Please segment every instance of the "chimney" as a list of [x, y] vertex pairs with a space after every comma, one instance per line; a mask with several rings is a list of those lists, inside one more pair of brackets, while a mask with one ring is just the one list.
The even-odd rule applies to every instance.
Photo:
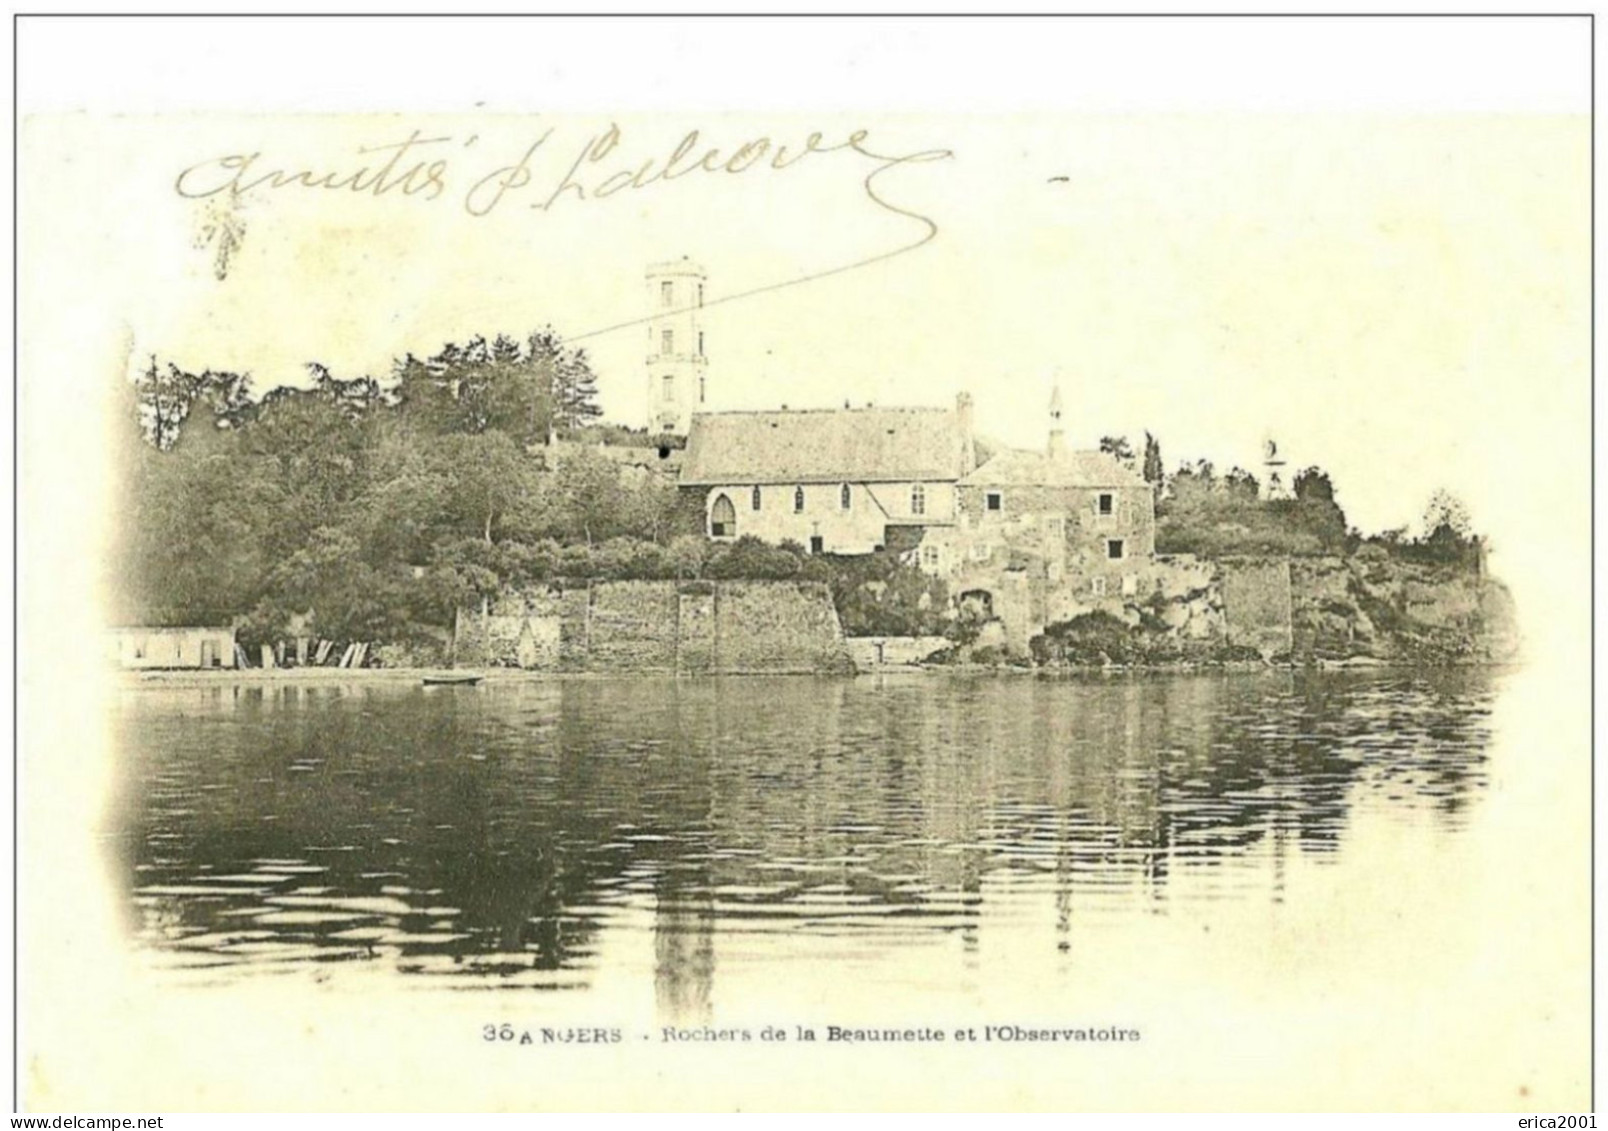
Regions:
[[960, 434], [960, 473], [963, 477], [976, 468], [973, 415], [973, 400], [970, 392], [962, 391], [957, 395], [955, 409], [958, 429]]

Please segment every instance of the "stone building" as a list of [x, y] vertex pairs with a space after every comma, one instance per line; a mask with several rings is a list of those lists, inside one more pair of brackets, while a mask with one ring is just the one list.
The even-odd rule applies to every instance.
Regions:
[[1047, 624], [1101, 608], [1120, 616], [1128, 603], [1156, 587], [1154, 492], [1130, 463], [1103, 452], [1068, 450], [1062, 429], [1059, 390], [1051, 397], [1049, 437], [1044, 450], [1002, 450], [956, 482], [956, 520], [948, 526], [928, 528], [908, 559], [926, 572], [945, 579], [962, 615], [1001, 622], [1007, 647], [1019, 651]]
[[1134, 591], [1139, 570], [1155, 555], [1154, 490], [1128, 462], [1101, 451], [1068, 451], [1061, 426], [1061, 400], [1057, 389], [1050, 403], [1050, 431], [1045, 450], [1003, 450], [957, 481], [956, 523], [946, 528], [927, 530], [913, 558], [924, 571], [948, 578], [985, 569], [1027, 568], [1034, 564], [1049, 581], [1082, 583], [1094, 596]]
[[954, 408], [860, 408], [696, 414], [693, 418], [679, 484], [702, 502], [706, 533], [715, 540], [731, 540], [747, 534], [771, 543], [793, 540], [816, 553], [863, 554], [883, 548], [902, 535], [912, 545], [927, 531], [953, 526], [959, 510], [959, 484], [975, 465], [970, 396], [961, 393]]

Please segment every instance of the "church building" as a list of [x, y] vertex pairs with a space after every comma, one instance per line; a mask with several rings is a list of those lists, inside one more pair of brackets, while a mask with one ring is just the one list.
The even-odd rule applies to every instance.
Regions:
[[857, 408], [693, 414], [679, 484], [702, 499], [707, 534], [718, 541], [751, 535], [773, 544], [792, 539], [815, 553], [864, 554], [884, 547], [903, 530], [912, 546], [925, 529], [953, 524], [957, 514], [957, 484], [975, 466], [970, 396], [962, 393], [953, 408]]

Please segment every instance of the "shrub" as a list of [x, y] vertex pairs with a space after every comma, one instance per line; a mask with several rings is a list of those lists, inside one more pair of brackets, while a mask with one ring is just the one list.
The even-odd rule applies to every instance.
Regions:
[[720, 580], [782, 580], [796, 577], [800, 569], [800, 557], [789, 550], [772, 546], [746, 534], [730, 544], [713, 552], [706, 562], [703, 571], [705, 577]]
[[[1142, 658], [1147, 652], [1142, 634], [1118, 618], [1102, 611], [1095, 611], [1047, 626], [1043, 635], [1030, 642], [1030, 649], [1041, 662], [1061, 662], [1079, 664], [1093, 664], [1107, 662], [1126, 663]], [[1043, 641], [1035, 649], [1034, 641]]]

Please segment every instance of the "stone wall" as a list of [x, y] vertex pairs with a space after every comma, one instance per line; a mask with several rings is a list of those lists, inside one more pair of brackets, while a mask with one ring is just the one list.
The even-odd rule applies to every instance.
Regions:
[[1253, 648], [1267, 656], [1288, 654], [1293, 650], [1291, 565], [1289, 559], [1274, 560], [1232, 559], [1220, 561], [1222, 595], [1227, 641], [1232, 646]]
[[856, 670], [867, 671], [890, 665], [914, 665], [922, 663], [933, 655], [952, 646], [952, 642], [944, 636], [910, 636], [906, 637], [851, 637], [846, 641]]
[[618, 581], [565, 586], [541, 586], [502, 596], [486, 610], [460, 610], [453, 654], [458, 665], [575, 672], [644, 671], [702, 673], [847, 671], [852, 666], [829, 590], [822, 584], [784, 581], [710, 582]]
[[731, 672], [760, 672], [848, 670], [849, 662], [840, 623], [828, 588], [820, 583], [746, 581], [717, 583], [714, 600], [716, 670]]

